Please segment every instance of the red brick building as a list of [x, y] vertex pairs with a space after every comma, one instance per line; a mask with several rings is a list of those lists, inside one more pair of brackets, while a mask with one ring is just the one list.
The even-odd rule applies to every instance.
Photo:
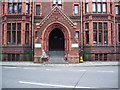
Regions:
[[49, 56], [49, 51], [64, 51], [64, 55], [65, 59], [69, 62], [75, 62], [73, 63], [79, 62], [79, 57], [82, 56], [84, 57], [84, 60], [99, 61], [103, 61], [120, 60], [120, 0], [116, 1], [112, 0], [76, 0], [74, 3], [74, 0], [69, 1], [69, 2], [65, 0], [49, 0], [45, 2], [46, 1], [32, 0], [2, 0], [2, 6], [1, 4], [2, 12], [2, 19], [1, 17], [2, 25], [1, 33], [2, 39], [2, 60], [5, 61], [11, 61], [15, 60], [17, 61], [28, 60], [28, 61], [32, 60], [36, 61], [40, 59], [43, 48]]

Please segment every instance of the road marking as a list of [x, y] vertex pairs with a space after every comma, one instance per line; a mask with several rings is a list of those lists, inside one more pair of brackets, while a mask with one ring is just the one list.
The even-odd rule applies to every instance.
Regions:
[[22, 68], [25, 69], [31, 69], [36, 70], [36, 68]]
[[13, 69], [18, 67], [4, 67], [2, 68]]
[[61, 85], [51, 84], [41, 83], [29, 82], [23, 81], [19, 81], [19, 83], [28, 84], [34, 85], [47, 86], [60, 87], [73, 88], [75, 86], [71, 86]]
[[52, 71], [62, 71], [59, 69], [47, 69], [45, 70]]
[[[29, 82], [23, 81], [19, 81], [19, 83], [26, 84], [35, 85], [44, 86], [48, 86], [57, 87], [70, 88], [91, 88], [91, 87], [82, 87], [78, 86], [74, 87], [76, 86], [63, 85], [52, 84], [42, 83]], [[92, 89], [93, 88], [95, 87], [92, 87]]]
[[[64, 71], [61, 69], [47, 69], [45, 70], [52, 71]], [[85, 71], [87, 70], [67, 70], [70, 71], [75, 71], [76, 72]]]
[[115, 71], [96, 71], [99, 72], [104, 72], [109, 73], [107, 72], [113, 73]]
[[77, 72], [82, 71], [87, 71], [85, 70], [69, 70], [72, 71], [79, 71]]

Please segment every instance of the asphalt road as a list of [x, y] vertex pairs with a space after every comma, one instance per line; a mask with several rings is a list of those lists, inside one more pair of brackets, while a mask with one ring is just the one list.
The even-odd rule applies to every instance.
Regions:
[[2, 88], [118, 88], [118, 67], [116, 66], [109, 66], [91, 67], [71, 67], [63, 66], [56, 67], [58, 66], [50, 67], [4, 67], [6, 66], [2, 67]]

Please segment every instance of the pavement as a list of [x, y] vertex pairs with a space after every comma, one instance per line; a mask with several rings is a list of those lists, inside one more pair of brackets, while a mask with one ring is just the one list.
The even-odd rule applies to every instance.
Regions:
[[80, 67], [87, 67], [91, 66], [89, 67], [94, 66], [119, 66], [120, 65], [118, 61], [108, 61], [104, 62], [100, 61], [86, 61], [88, 62], [78, 63], [74, 63], [60, 64], [51, 64], [41, 63], [27, 62], [4, 62], [0, 63], [0, 66], [10, 66], [23, 67], [21, 66], [26, 67], [31, 67], [29, 66], [34, 67], [39, 67], [46, 66], [50, 67], [55, 66], [64, 66], [68, 67], [66, 66]]

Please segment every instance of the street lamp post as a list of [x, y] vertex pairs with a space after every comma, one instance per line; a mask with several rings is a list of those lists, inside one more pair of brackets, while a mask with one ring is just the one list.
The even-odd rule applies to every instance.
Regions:
[[33, 4], [32, 11], [32, 58], [34, 61], [34, 0], [32, 0], [32, 6]]

